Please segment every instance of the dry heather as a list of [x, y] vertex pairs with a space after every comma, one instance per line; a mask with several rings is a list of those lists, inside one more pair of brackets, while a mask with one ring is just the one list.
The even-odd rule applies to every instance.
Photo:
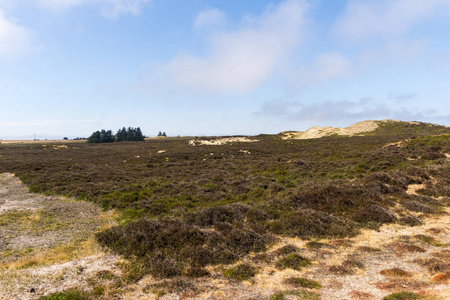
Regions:
[[[37, 299], [41, 296], [56, 293], [44, 299], [312, 299], [396, 299], [402, 298], [444, 299], [448, 297], [450, 176], [450, 127], [389, 121], [380, 124], [373, 132], [353, 137], [336, 136], [307, 140], [281, 140], [279, 136], [259, 135], [256, 143], [227, 143], [220, 146], [189, 147], [186, 139], [158, 139], [136, 143], [57, 145], [0, 145], [0, 172], [13, 172], [25, 183], [32, 194], [12, 175], [6, 173], [0, 181], [0, 206], [1, 297], [9, 299]], [[69, 197], [92, 201], [95, 206]], [[118, 256], [113, 256], [102, 251], [111, 251]]]
[[[93, 232], [99, 228], [106, 228], [112, 224], [112, 216], [99, 211], [90, 204], [67, 199], [30, 194], [18, 179], [9, 174], [3, 174], [0, 180], [0, 196], [2, 201], [0, 221], [8, 214], [8, 221], [0, 222], [2, 261], [0, 276], [0, 296], [6, 299], [37, 299], [42, 296], [75, 288], [79, 291], [80, 299], [336, 299], [379, 299], [396, 292], [407, 291], [426, 296], [430, 299], [448, 299], [450, 292], [448, 284], [448, 261], [450, 250], [450, 224], [449, 209], [443, 214], [422, 219], [422, 225], [413, 227], [391, 224], [382, 226], [378, 231], [365, 230], [355, 238], [336, 240], [328, 239], [307, 241], [297, 238], [281, 238], [265, 253], [251, 255], [233, 265], [208, 267], [209, 276], [194, 279], [177, 277], [161, 280], [147, 275], [136, 282], [128, 281], [124, 270], [131, 271], [129, 262], [118, 263], [120, 258], [102, 252], [92, 237]], [[34, 226], [43, 220], [41, 212], [51, 211], [58, 206], [58, 213], [46, 221], [49, 227], [41, 227], [37, 232]], [[424, 251], [399, 251], [392, 246], [399, 243], [407, 247], [421, 247]], [[416, 189], [412, 188], [408, 191], [413, 195]]]

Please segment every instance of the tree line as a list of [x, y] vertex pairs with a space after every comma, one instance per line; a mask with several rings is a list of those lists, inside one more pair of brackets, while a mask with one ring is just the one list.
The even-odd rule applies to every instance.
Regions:
[[112, 134], [112, 130], [106, 130], [102, 129], [101, 131], [97, 131], [93, 132], [91, 136], [87, 139], [87, 143], [106, 143], [126, 141], [143, 141], [145, 137], [142, 133], [140, 127], [134, 128], [130, 127], [126, 128], [124, 127], [118, 130], [116, 134]]

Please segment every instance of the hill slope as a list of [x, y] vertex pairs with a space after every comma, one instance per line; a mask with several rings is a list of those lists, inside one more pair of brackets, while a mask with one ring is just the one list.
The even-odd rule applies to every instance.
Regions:
[[433, 132], [444, 130], [449, 127], [433, 124], [413, 121], [411, 122], [407, 122], [395, 120], [381, 120], [377, 121], [371, 120], [362, 121], [345, 128], [324, 127], [316, 126], [311, 128], [304, 132], [289, 131], [280, 133], [282, 135], [282, 139], [312, 139], [335, 135], [344, 136], [349, 136], [373, 134], [391, 134], [402, 133], [419, 134], [422, 132], [435, 131]]

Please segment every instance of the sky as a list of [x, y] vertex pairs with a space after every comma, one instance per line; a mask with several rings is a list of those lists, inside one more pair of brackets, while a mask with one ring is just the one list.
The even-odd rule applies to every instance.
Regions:
[[450, 126], [450, 0], [249, 0], [243, 1], [189, 0], [0, 0], [0, 139], [53, 139], [87, 137], [94, 131], [102, 129], [117, 131], [121, 127], [140, 127], [146, 136], [156, 136], [159, 131], [166, 132], [168, 136], [243, 135], [271, 134], [289, 130], [303, 131], [313, 126], [348, 126], [361, 120], [397, 119], [405, 121], [421, 121]]

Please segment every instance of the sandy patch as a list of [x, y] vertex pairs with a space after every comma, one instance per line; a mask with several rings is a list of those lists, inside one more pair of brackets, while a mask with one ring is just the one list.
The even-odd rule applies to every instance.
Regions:
[[[283, 132], [282, 135], [283, 135], [282, 139], [313, 139], [333, 135], [352, 136], [367, 132], [373, 131], [377, 129], [380, 123], [391, 122], [399, 122], [401, 121], [386, 119], [388, 120], [375, 121], [371, 120], [359, 122], [345, 128], [324, 127], [316, 126], [311, 128], [304, 132]], [[412, 124], [415, 122], [409, 122]]]
[[0, 174], [0, 299], [17, 300], [37, 299], [41, 296], [75, 287], [89, 290], [88, 280], [95, 272], [109, 270], [118, 273], [118, 268], [116, 264], [119, 258], [110, 254], [105, 254], [95, 242], [94, 234], [101, 228], [106, 228], [115, 224], [114, 211], [104, 212], [90, 203], [62, 197], [50, 196], [29, 193], [27, 187], [16, 177], [11, 174]]
[[230, 143], [242, 143], [259, 142], [259, 140], [255, 139], [251, 139], [247, 137], [232, 137], [228, 138], [221, 138], [206, 140], [201, 140], [197, 139], [191, 140], [188, 143], [189, 145], [194, 146], [211, 145], [218, 146]]

